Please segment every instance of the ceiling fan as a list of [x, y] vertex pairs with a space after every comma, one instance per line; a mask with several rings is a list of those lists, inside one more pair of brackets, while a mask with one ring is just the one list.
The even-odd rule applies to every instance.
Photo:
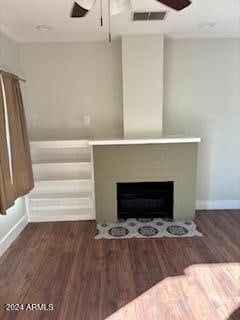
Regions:
[[[108, 0], [109, 30], [109, 40], [111, 43], [110, 21], [110, 16], [122, 13], [123, 12], [131, 10], [132, 6], [131, 4], [131, 0]], [[94, 6], [97, 0], [76, 0], [74, 3], [71, 14], [71, 18], [80, 18], [86, 16], [88, 13]], [[155, 0], [161, 3], [170, 7], [171, 8], [179, 11], [185, 8], [191, 4], [191, 1], [187, 0]], [[99, 0], [100, 2], [100, 23], [102, 27], [103, 25], [102, 8], [102, 1], [104, 0]]]

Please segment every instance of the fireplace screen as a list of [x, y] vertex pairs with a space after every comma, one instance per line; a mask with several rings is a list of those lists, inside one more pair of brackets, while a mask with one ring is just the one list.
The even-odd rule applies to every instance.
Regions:
[[151, 182], [117, 183], [117, 193], [118, 215], [118, 219], [127, 218], [157, 218], [161, 217], [166, 218], [173, 219], [173, 193], [174, 185], [173, 180], [169, 182]]

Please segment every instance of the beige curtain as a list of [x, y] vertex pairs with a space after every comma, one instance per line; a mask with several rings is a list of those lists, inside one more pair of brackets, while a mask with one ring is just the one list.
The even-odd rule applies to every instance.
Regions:
[[[4, 213], [9, 207], [13, 205], [16, 199], [28, 193], [34, 187], [29, 144], [25, 117], [21, 91], [18, 79], [15, 77], [5, 73], [1, 73], [3, 81], [4, 89], [0, 87], [0, 167], [0, 212]], [[4, 93], [5, 93], [9, 131], [10, 147], [10, 151], [7, 142], [6, 117], [6, 111], [4, 114]]]

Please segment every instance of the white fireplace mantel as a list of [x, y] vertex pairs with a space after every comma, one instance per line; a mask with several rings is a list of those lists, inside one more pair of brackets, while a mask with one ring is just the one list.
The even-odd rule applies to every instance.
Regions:
[[163, 136], [159, 138], [149, 139], [116, 139], [96, 140], [90, 140], [89, 143], [91, 145], [126, 145], [147, 144], [164, 144], [193, 143], [198, 143], [202, 140], [201, 139], [200, 137], [180, 136]]

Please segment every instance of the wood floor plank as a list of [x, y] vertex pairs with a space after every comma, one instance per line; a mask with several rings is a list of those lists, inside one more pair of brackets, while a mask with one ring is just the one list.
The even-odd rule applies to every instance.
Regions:
[[[28, 225], [7, 251], [0, 259], [0, 320], [16, 320], [100, 320], [104, 319], [115, 320], [219, 320], [232, 320], [239, 319], [240, 307], [240, 211], [223, 210], [219, 211], [198, 212], [195, 220], [204, 237], [184, 238], [137, 239], [109, 240], [94, 240], [96, 224], [92, 221], [76, 222], [34, 223]], [[54, 311], [4, 311], [3, 307], [5, 303], [23, 303], [54, 304]]]

